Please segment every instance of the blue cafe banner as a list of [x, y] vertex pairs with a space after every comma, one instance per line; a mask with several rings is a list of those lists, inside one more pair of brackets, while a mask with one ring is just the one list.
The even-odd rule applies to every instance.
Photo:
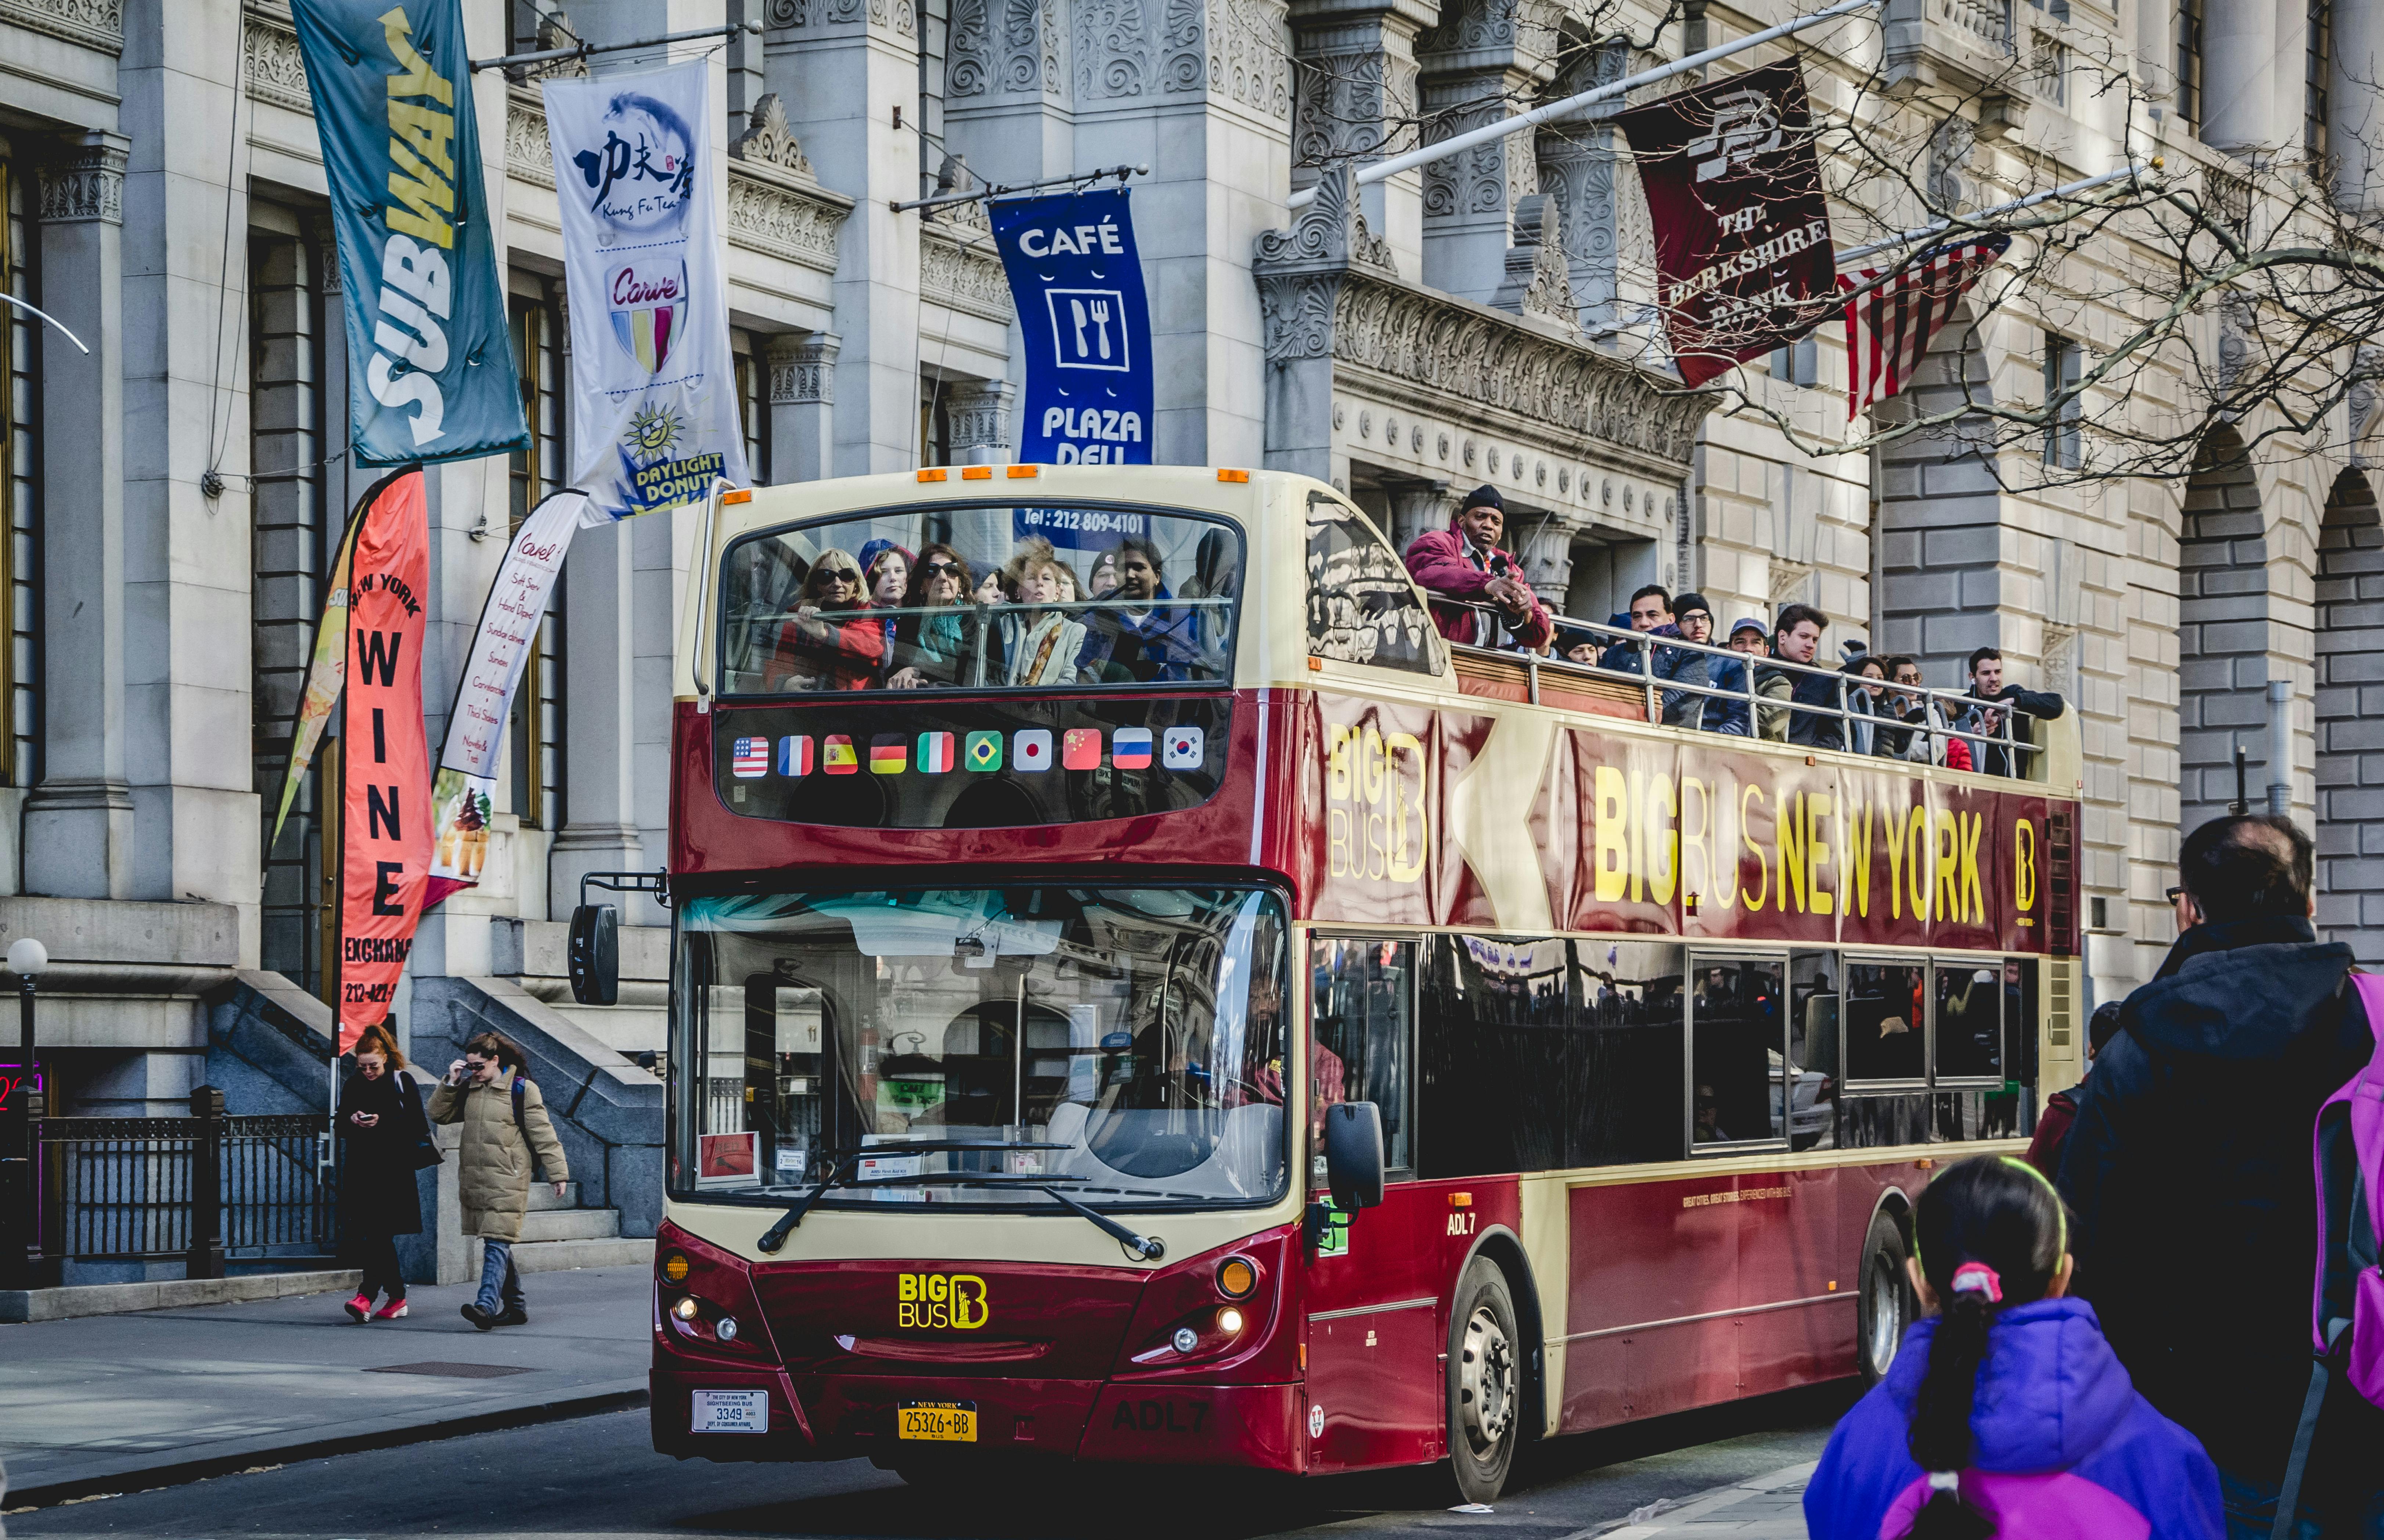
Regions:
[[598, 525], [702, 500], [719, 478], [739, 488], [751, 484], [739, 417], [724, 280], [724, 248], [710, 155], [709, 65], [702, 58], [654, 71], [594, 80], [552, 80], [542, 85], [559, 201], [571, 327], [573, 482], [589, 496], [583, 523]]
[[334, 207], [348, 343], [351, 451], [360, 465], [392, 466], [478, 457], [521, 448], [528, 439], [481, 171], [460, 0], [293, 0], [293, 11]]
[[1025, 378], [1019, 462], [1047, 464], [1150, 464], [1154, 391], [1148, 304], [1133, 230], [1128, 190], [1117, 189], [994, 202], [989, 208], [991, 225], [1004, 263], [1025, 349]]

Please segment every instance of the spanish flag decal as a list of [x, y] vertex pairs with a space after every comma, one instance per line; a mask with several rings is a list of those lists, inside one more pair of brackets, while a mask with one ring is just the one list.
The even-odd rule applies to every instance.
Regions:
[[822, 763], [825, 773], [831, 776], [855, 774], [858, 768], [858, 762], [851, 738], [846, 735], [830, 735], [825, 738], [822, 753]]

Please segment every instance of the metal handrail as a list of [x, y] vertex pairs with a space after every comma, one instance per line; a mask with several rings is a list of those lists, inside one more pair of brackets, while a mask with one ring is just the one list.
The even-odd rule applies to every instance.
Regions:
[[[1487, 648], [1451, 642], [1453, 651], [1523, 664], [1531, 702], [1539, 702], [1541, 669], [1640, 685], [1646, 695], [1648, 721], [1660, 724], [1659, 695], [1677, 692], [1746, 703], [1751, 739], [1757, 739], [1760, 708], [1835, 718], [1844, 724], [1866, 723], [1881, 730], [1907, 730], [1967, 741], [1978, 751], [1990, 745], [2013, 751], [2015, 764], [2026, 764], [2018, 755], [2044, 755], [2044, 747], [2013, 734], [2016, 717], [2030, 714], [2015, 702], [1991, 702], [1963, 692], [1925, 686], [1873, 685], [1875, 692], [1937, 705], [1944, 727], [1855, 710], [1848, 702], [1848, 691], [1861, 683], [1840, 668], [1800, 664], [1769, 653], [1757, 654], [1565, 616], [1558, 627], [1633, 644], [1640, 653], [1638, 670], [1612, 669], [1577, 663], [1559, 655], [1543, 656], [1519, 649]], [[1651, 655], [1658, 648], [1673, 649], [1745, 664], [1744, 690], [1690, 682], [1658, 681]], [[1757, 692], [1757, 672], [1765, 668], [1834, 679], [1836, 705], [1767, 701]], [[1958, 719], [1983, 706], [2002, 712], [2001, 731], [1989, 735], [1959, 725]], [[1481, 612], [1509, 624], [1496, 606], [1434, 595], [1430, 602]]]

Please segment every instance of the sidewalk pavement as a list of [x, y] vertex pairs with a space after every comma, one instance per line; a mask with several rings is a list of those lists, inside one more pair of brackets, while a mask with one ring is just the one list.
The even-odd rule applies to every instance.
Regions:
[[458, 1313], [473, 1286], [412, 1286], [408, 1319], [357, 1326], [343, 1311], [337, 1293], [0, 1326], [0, 1447], [10, 1509], [96, 1493], [140, 1489], [244, 1468], [639, 1405], [645, 1400], [652, 1315], [649, 1267], [634, 1265], [529, 1274], [527, 1323], [480, 1334]]
[[1592, 1531], [1577, 1540], [1807, 1540], [1801, 1499], [1818, 1462], [1810, 1461], [1698, 1495], [1678, 1504], [1658, 1503], [1633, 1513], [1617, 1524]]

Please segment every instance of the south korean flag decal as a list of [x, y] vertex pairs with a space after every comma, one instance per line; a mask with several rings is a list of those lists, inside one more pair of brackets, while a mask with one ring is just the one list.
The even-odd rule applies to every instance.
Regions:
[[1202, 727], [1186, 726], [1166, 727], [1162, 737], [1162, 766], [1170, 770], [1197, 770], [1202, 766], [1205, 756], [1205, 736]]

